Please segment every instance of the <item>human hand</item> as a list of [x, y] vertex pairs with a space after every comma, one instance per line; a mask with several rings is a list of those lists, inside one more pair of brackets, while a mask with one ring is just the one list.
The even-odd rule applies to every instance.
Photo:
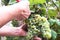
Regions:
[[5, 26], [1, 28], [0, 29], [0, 36], [26, 36], [27, 32], [25, 28], [23, 27], [28, 27], [24, 25], [26, 24], [24, 24], [19, 27], [11, 27]]
[[19, 26], [17, 30], [20, 30], [18, 32], [20, 36], [26, 36], [28, 31], [28, 26], [25, 24], [21, 24], [20, 28]]
[[18, 2], [16, 6], [18, 6], [17, 10], [18, 9], [19, 10], [16, 17], [14, 18], [18, 20], [23, 20], [29, 17], [30, 14], [29, 3], [28, 1], [20, 1], [19, 4]]
[[[20, 31], [20, 36], [26, 36], [28, 31], [28, 27], [25, 23], [24, 25], [22, 24], [24, 26], [19, 27], [21, 28]], [[35, 37], [34, 35], [33, 40], [41, 40], [43, 39], [36, 36]]]
[[32, 39], [35, 40], [42, 40], [42, 39], [36, 36]]

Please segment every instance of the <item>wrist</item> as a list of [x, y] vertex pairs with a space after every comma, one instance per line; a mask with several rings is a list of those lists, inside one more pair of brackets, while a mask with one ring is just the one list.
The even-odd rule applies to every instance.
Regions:
[[18, 30], [17, 32], [15, 27], [11, 27], [11, 28], [6, 29], [8, 28], [1, 28], [0, 31], [0, 36], [18, 36], [18, 32], [17, 34]]

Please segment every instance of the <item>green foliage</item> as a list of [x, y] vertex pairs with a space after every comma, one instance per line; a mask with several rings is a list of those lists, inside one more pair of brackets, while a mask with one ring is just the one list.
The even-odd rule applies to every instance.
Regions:
[[56, 11], [58, 10], [54, 10], [50, 9], [49, 11], [48, 9], [48, 15], [53, 18], [54, 17], [55, 18], [56, 17], [58, 12]]
[[30, 0], [30, 4], [32, 5], [33, 4], [42, 4], [46, 2], [46, 0], [37, 0], [39, 1], [35, 0]]
[[41, 16], [45, 16], [46, 14], [46, 8], [42, 7], [40, 13]]
[[59, 19], [52, 19], [52, 18], [48, 20], [50, 24], [50, 26], [54, 25], [53, 26], [56, 24], [58, 26], [60, 26], [60, 22]]
[[55, 24], [56, 22], [56, 20], [52, 19], [47, 20], [49, 21], [50, 25], [51, 26]]
[[60, 22], [57, 18], [56, 23], [59, 27], [60, 26]]
[[10, 0], [2, 0], [2, 5], [8, 5], [8, 4]]
[[13, 40], [13, 37], [9, 37], [11, 36], [7, 37], [7, 39], [5, 40]]
[[52, 38], [52, 40], [55, 40], [57, 37], [57, 33], [53, 30], [51, 30]]
[[12, 20], [12, 24], [14, 27], [18, 27], [18, 21], [14, 19]]
[[15, 0], [11, 0], [11, 2], [17, 1]]

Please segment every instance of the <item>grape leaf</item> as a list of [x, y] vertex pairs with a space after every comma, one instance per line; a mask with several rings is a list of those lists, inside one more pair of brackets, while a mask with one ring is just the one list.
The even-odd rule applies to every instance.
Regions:
[[51, 26], [57, 21], [53, 19], [50, 19], [48, 20]]
[[56, 23], [59, 27], [60, 25], [60, 21], [56, 20]]
[[58, 34], [60, 34], [60, 29], [58, 29]]
[[57, 16], [58, 12], [55, 10], [49, 9], [48, 11], [48, 15], [52, 18]]
[[55, 40], [57, 37], [57, 33], [53, 30], [51, 30], [52, 40]]
[[46, 0], [37, 0], [39, 1], [35, 0], [30, 0], [30, 4], [42, 4], [46, 2]]

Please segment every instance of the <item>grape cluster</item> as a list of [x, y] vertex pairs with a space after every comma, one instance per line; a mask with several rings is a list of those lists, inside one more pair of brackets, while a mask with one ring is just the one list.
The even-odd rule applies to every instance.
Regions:
[[28, 27], [28, 35], [25, 37], [29, 39], [27, 40], [29, 40], [34, 36], [38, 36], [41, 32], [43, 36], [43, 37], [49, 39], [51, 38], [51, 32], [50, 25], [47, 19], [48, 18], [42, 17], [38, 14], [31, 14], [31, 16], [29, 17], [30, 18], [24, 21], [27, 23]]

